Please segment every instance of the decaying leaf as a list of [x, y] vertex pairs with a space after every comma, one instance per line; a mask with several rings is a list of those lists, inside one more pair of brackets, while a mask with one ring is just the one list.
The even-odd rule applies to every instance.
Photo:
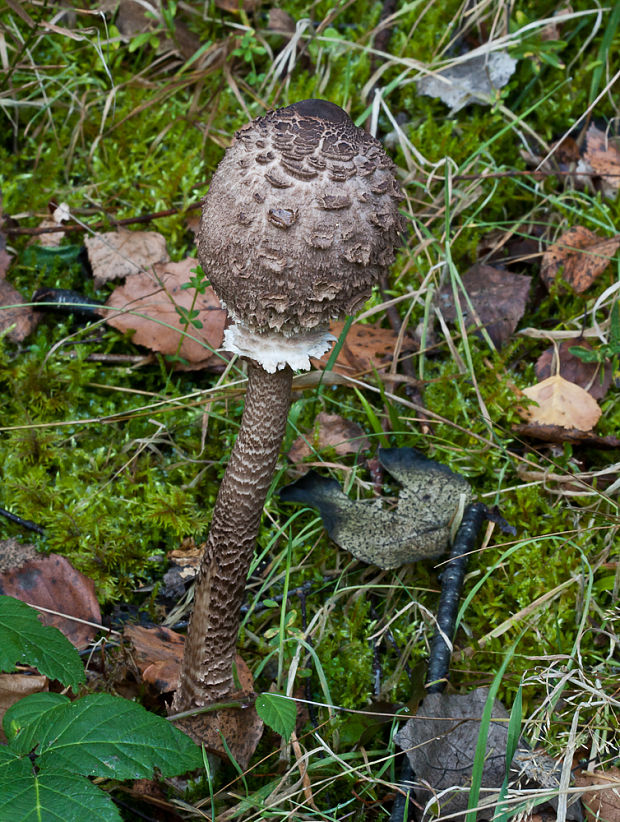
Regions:
[[99, 288], [108, 281], [126, 278], [130, 275], [143, 271], [150, 272], [154, 264], [167, 262], [169, 258], [164, 237], [156, 231], [131, 231], [120, 229], [120, 230], [87, 237], [84, 242], [86, 247], [93, 274], [95, 288]]
[[[71, 214], [69, 206], [65, 203], [60, 203], [52, 212], [51, 217], [42, 221], [39, 228], [56, 228], [62, 225], [63, 222], [71, 219]], [[63, 232], [59, 231], [57, 232], [41, 234], [39, 238], [33, 238], [33, 243], [35, 239], [37, 244], [44, 247], [59, 247], [63, 239]]]
[[593, 350], [588, 342], [582, 339], [575, 340], [563, 340], [558, 347], [552, 346], [545, 350], [538, 359], [535, 366], [536, 377], [541, 381], [557, 373], [565, 379], [579, 386], [585, 390], [596, 400], [604, 398], [611, 384], [613, 370], [610, 362], [603, 366], [594, 362], [585, 362], [570, 352], [570, 348], [579, 346], [588, 350]]
[[25, 301], [20, 293], [9, 283], [4, 279], [0, 278], [0, 334], [9, 328], [7, 335], [8, 339], [16, 343], [21, 342], [29, 336], [36, 327], [40, 319], [40, 314], [27, 305], [24, 305]]
[[583, 431], [590, 431], [597, 423], [601, 415], [601, 410], [596, 402], [590, 394], [582, 388], [558, 375], [555, 375], [527, 388], [523, 392], [528, 398], [536, 402], [538, 406], [530, 406], [522, 411], [522, 416], [536, 423], [561, 426], [570, 429], [574, 428]]
[[320, 412], [316, 418], [314, 432], [309, 432], [304, 436], [298, 437], [293, 443], [288, 453], [288, 458], [293, 462], [300, 462], [314, 452], [311, 447], [319, 451], [329, 448], [333, 449], [338, 456], [354, 453], [370, 448], [370, 443], [363, 429], [356, 423], [346, 419], [339, 415]]
[[132, 643], [133, 651], [132, 656], [142, 676], [143, 681], [149, 684], [159, 693], [168, 693], [173, 692], [177, 689], [181, 662], [183, 657], [184, 641], [183, 636], [163, 626], [157, 626], [152, 628], [136, 625], [126, 624], [123, 631], [123, 636]]
[[575, 226], [563, 234], [543, 255], [541, 266], [541, 278], [549, 289], [562, 268], [561, 278], [578, 293], [583, 293], [603, 272], [620, 246], [620, 234], [610, 238], [603, 238], [582, 226]]
[[[426, 807], [423, 819], [438, 815], [463, 813], [467, 809], [475, 754], [482, 716], [489, 692], [487, 688], [479, 688], [467, 694], [432, 693], [425, 696], [417, 715], [408, 721], [395, 737], [396, 742], [406, 753], [416, 778], [416, 800]], [[495, 700], [492, 707], [490, 724], [487, 732], [484, 765], [478, 805], [487, 805], [475, 815], [477, 819], [492, 819], [496, 800], [488, 798], [490, 789], [500, 789], [506, 774], [506, 755], [509, 714], [499, 700]], [[551, 758], [532, 752], [522, 740], [512, 762], [511, 773], [531, 785], [559, 788], [559, 773], [561, 769]], [[570, 820], [582, 820], [580, 803], [569, 804], [566, 818]]]
[[537, 440], [549, 443], [555, 443], [559, 444], [566, 443], [601, 449], [620, 449], [620, 438], [611, 435], [605, 436], [600, 436], [588, 431], [584, 431], [573, 428], [569, 429], [558, 425], [548, 425], [531, 422], [530, 423], [513, 425], [512, 429], [520, 438]]
[[[500, 347], [509, 340], [525, 310], [532, 278], [526, 275], [516, 274], [484, 264], [476, 264], [462, 276], [463, 285], [480, 322], [486, 329], [496, 346]], [[438, 294], [438, 304], [445, 319], [449, 321], [455, 321], [457, 317], [453, 290], [451, 284], [445, 284]], [[472, 315], [464, 295], [459, 295], [461, 308], [467, 327], [478, 326], [477, 318]]]
[[0, 594], [12, 596], [31, 605], [43, 607], [76, 619], [40, 612], [43, 624], [56, 627], [79, 649], [87, 647], [97, 632], [98, 628], [85, 622], [101, 624], [101, 614], [95, 594], [94, 583], [74, 568], [66, 558], [56, 554], [41, 556], [31, 544], [21, 545], [15, 538], [0, 542]]
[[[581, 798], [584, 808], [587, 822], [620, 822], [620, 768], [612, 767], [605, 771], [595, 771], [585, 774], [577, 774], [574, 781], [578, 787], [586, 787], [591, 786], [593, 789], [584, 793]], [[606, 789], [602, 790], [600, 785], [607, 785]]]
[[466, 480], [443, 465], [427, 458], [413, 448], [379, 449], [378, 456], [381, 464], [402, 486], [396, 510], [384, 510], [379, 501], [363, 502], [351, 502], [335, 480], [325, 478], [312, 471], [280, 492], [281, 499], [290, 502], [297, 502], [318, 508], [329, 536], [341, 547], [363, 561], [389, 570], [414, 561], [440, 556], [447, 548], [452, 520], [457, 512], [471, 500], [471, 489]]
[[496, 92], [507, 84], [515, 70], [517, 61], [506, 52], [495, 51], [484, 54], [473, 56], [447, 68], [425, 76], [417, 80], [418, 93], [439, 98], [455, 113], [469, 103], [488, 105], [493, 103], [496, 97]]
[[[333, 368], [334, 371], [349, 375], [370, 372], [374, 369], [380, 370], [391, 363], [398, 338], [397, 334], [389, 328], [383, 328], [378, 325], [355, 323], [350, 328]], [[337, 321], [330, 324], [330, 332], [338, 339], [344, 327], [344, 321]], [[318, 368], [325, 368], [330, 356], [330, 351], [319, 360], [312, 359], [312, 364]], [[402, 352], [412, 349], [412, 342], [406, 337]]]
[[0, 744], [6, 744], [6, 738], [1, 728], [2, 720], [6, 711], [14, 704], [25, 696], [36, 693], [45, 692], [49, 690], [49, 682], [48, 677], [40, 675], [17, 673], [0, 673]]
[[[178, 354], [189, 363], [188, 369], [198, 369], [221, 363], [220, 358], [211, 351], [221, 345], [227, 316], [212, 288], [208, 287], [204, 294], [195, 295], [194, 289], [184, 289], [183, 285], [188, 283], [197, 264], [195, 259], [188, 258], [179, 262], [158, 263], [153, 266], [156, 277], [146, 272], [131, 274], [123, 285], [116, 288], [106, 303], [108, 308], [120, 309], [120, 313], [105, 311], [104, 315], [108, 324], [124, 332], [135, 330], [133, 341], [150, 349], [168, 355]], [[183, 312], [198, 311], [195, 320], [203, 326], [197, 329], [192, 323], [184, 322], [177, 309], [177, 305]]]
[[610, 137], [594, 125], [590, 125], [586, 133], [585, 148], [582, 161], [579, 162], [578, 171], [587, 171], [599, 176], [600, 188], [605, 197], [614, 198], [620, 188], [620, 141], [618, 137]]

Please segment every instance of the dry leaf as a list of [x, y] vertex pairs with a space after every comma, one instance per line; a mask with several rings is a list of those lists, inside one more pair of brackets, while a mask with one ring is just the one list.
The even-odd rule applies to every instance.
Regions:
[[37, 675], [28, 675], [21, 673], [2, 673], [0, 676], [0, 744], [6, 744], [6, 738], [1, 728], [2, 720], [6, 711], [14, 704], [21, 699], [26, 696], [37, 693], [45, 692], [49, 690], [49, 682], [47, 676]]
[[[480, 322], [486, 329], [496, 346], [500, 347], [509, 340], [525, 310], [532, 278], [526, 275], [516, 274], [484, 264], [476, 264], [462, 276], [462, 282]], [[444, 317], [447, 321], [455, 321], [457, 317], [452, 286], [448, 284], [443, 286], [438, 296], [438, 303]], [[477, 319], [472, 316], [464, 296], [459, 294], [461, 308], [467, 327], [478, 326]]]
[[612, 436], [599, 436], [593, 433], [576, 429], [569, 429], [556, 425], [545, 425], [531, 422], [526, 424], [513, 425], [512, 429], [519, 437], [539, 440], [544, 442], [561, 444], [566, 443], [601, 449], [620, 449], [620, 438]]
[[[101, 624], [101, 614], [95, 594], [94, 583], [74, 568], [65, 557], [54, 554], [42, 557], [32, 545], [22, 545], [14, 538], [0, 543], [0, 593], [14, 597], [31, 605], [43, 607], [88, 622]], [[79, 621], [41, 612], [42, 624], [55, 626], [79, 649], [87, 647], [97, 632], [97, 628]]]
[[558, 375], [556, 375], [523, 390], [523, 394], [538, 404], [524, 409], [522, 415], [533, 422], [548, 425], [556, 425], [571, 429], [575, 428], [584, 431], [589, 431], [595, 426], [601, 415], [601, 410], [596, 402], [589, 393], [582, 388]]
[[[130, 275], [123, 286], [117, 287], [105, 304], [110, 308], [127, 309], [127, 313], [105, 312], [106, 321], [113, 327], [125, 332], [135, 330], [133, 342], [167, 355], [175, 355], [179, 349], [179, 343], [182, 339], [179, 355], [190, 363], [189, 369], [197, 369], [221, 363], [221, 359], [209, 350], [221, 347], [227, 315], [211, 286], [202, 294], [198, 294], [194, 303], [194, 289], [182, 289], [183, 284], [188, 282], [197, 263], [192, 257], [178, 262], [160, 263], [153, 265], [158, 281], [150, 274], [143, 272]], [[199, 312], [196, 318], [204, 326], [199, 329], [190, 324], [185, 335], [186, 325], [177, 312], [175, 306], [188, 310], [193, 307]]]
[[466, 54], [459, 62], [416, 80], [418, 93], [441, 99], [455, 113], [469, 103], [489, 105], [496, 99], [496, 92], [507, 84], [515, 70], [517, 61], [506, 52], [496, 51], [467, 58]]
[[[40, 223], [39, 228], [56, 228], [62, 225], [62, 222], [71, 219], [70, 207], [66, 203], [62, 203], [55, 208], [50, 218], [44, 220]], [[33, 237], [31, 243], [50, 248], [59, 247], [63, 239], [63, 232], [58, 231], [52, 233], [42, 234], [38, 237]]]
[[[351, 326], [333, 368], [334, 371], [350, 375], [384, 368], [391, 362], [398, 337], [391, 329], [383, 328], [377, 325], [355, 323]], [[344, 321], [338, 321], [330, 324], [330, 332], [338, 339], [344, 326]], [[317, 368], [325, 368], [330, 356], [330, 351], [319, 360], [312, 359], [313, 365]], [[405, 338], [403, 352], [412, 349], [413, 345], [410, 339]]]
[[611, 363], [606, 363], [602, 370], [600, 364], [585, 362], [570, 352], [570, 347], [582, 347], [592, 351], [591, 347], [584, 339], [564, 340], [557, 348], [552, 346], [545, 350], [538, 359], [535, 366], [535, 372], [538, 379], [543, 380], [554, 374], [558, 373], [565, 379], [582, 387], [596, 400], [604, 398], [611, 384], [613, 371]]
[[20, 293], [9, 283], [4, 279], [0, 279], [0, 333], [5, 332], [7, 328], [11, 328], [7, 335], [8, 339], [15, 343], [21, 342], [29, 336], [38, 324], [41, 315], [29, 306], [23, 305], [24, 301]]
[[582, 170], [589, 170], [600, 177], [600, 186], [605, 196], [614, 198], [620, 188], [620, 144], [618, 138], [609, 137], [595, 126], [591, 124], [586, 133]]
[[165, 262], [169, 260], [165, 239], [161, 234], [151, 231], [131, 231], [120, 229], [119, 231], [95, 235], [84, 240], [93, 274], [95, 288], [99, 288], [108, 281], [125, 278], [137, 272], [150, 271], [155, 263]]
[[583, 293], [605, 270], [620, 245], [620, 234], [604, 239], [582, 226], [575, 226], [563, 234], [543, 255], [541, 266], [541, 277], [547, 288], [551, 287], [561, 267], [562, 269], [562, 280], [569, 284], [577, 293]]
[[336, 454], [341, 456], [370, 448], [370, 443], [365, 434], [364, 430], [356, 423], [337, 415], [322, 412], [317, 415], [315, 424], [314, 433], [310, 432], [304, 437], [297, 438], [293, 443], [288, 453], [288, 457], [293, 463], [300, 462], [314, 452], [308, 443], [309, 441], [315, 450], [321, 451], [327, 448], [333, 448]]
[[177, 690], [180, 667], [183, 655], [184, 643], [184, 637], [165, 627], [159, 626], [151, 628], [135, 625], [125, 625], [123, 633], [124, 637], [132, 643], [134, 660], [142, 675], [143, 680], [153, 686], [158, 693], [167, 693]]
[[318, 508], [329, 536], [340, 546], [362, 561], [387, 569], [392, 569], [408, 563], [441, 555], [447, 549], [452, 521], [460, 506], [461, 498], [465, 506], [471, 499], [471, 490], [467, 481], [444, 465], [431, 460], [412, 448], [379, 449], [378, 456], [381, 465], [402, 485], [396, 510], [383, 509], [379, 500], [353, 502], [346, 496], [337, 482], [310, 471], [299, 480], [281, 490], [280, 497], [284, 502], [297, 502]]
[[578, 774], [575, 778], [575, 782], [578, 787], [592, 786], [604, 784], [609, 785], [608, 789], [587, 791], [582, 795], [581, 800], [585, 810], [587, 822], [620, 822], [620, 768], [615, 767], [605, 771], [595, 771], [591, 773]]

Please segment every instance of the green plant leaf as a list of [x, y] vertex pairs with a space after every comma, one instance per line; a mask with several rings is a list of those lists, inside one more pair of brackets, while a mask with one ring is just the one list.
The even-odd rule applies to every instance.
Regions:
[[32, 770], [31, 764], [28, 759], [23, 758], [5, 746], [0, 746], [0, 810], [2, 806], [3, 790], [4, 784], [12, 781], [17, 778], [31, 774]]
[[297, 711], [295, 702], [291, 699], [279, 694], [271, 693], [262, 693], [256, 699], [255, 706], [258, 714], [265, 723], [276, 732], [288, 740], [295, 728]]
[[149, 712], [139, 704], [106, 694], [90, 694], [73, 702], [58, 704], [38, 714], [27, 705], [34, 697], [26, 697], [6, 712], [5, 723], [10, 732], [10, 749], [24, 754], [36, 747], [39, 770], [58, 769], [83, 775], [122, 779], [151, 777], [155, 767], [166, 777], [202, 767], [201, 750], [194, 742], [165, 719]]
[[7, 710], [3, 718], [3, 730], [8, 740], [12, 742], [11, 750], [17, 754], [27, 754], [34, 748], [38, 740], [37, 733], [39, 723], [48, 721], [48, 714], [53, 709], [70, 703], [69, 697], [55, 693], [38, 693], [29, 696], [18, 701]]
[[76, 650], [57, 628], [42, 625], [35, 610], [28, 605], [11, 597], [3, 595], [0, 598], [0, 632], [2, 639], [0, 646], [0, 671], [13, 671], [17, 662], [33, 665], [44, 675], [60, 681], [63, 685], [76, 689], [79, 684], [86, 681], [82, 663]]
[[25, 760], [29, 772], [9, 780], [0, 775], [0, 819], [16, 822], [85, 822], [121, 822], [122, 818], [109, 796], [90, 782], [86, 778], [63, 771], [48, 771], [35, 774]]

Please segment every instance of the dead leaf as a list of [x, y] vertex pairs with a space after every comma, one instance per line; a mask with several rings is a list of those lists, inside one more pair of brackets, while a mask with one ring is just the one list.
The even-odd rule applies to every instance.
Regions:
[[353, 502], [345, 495], [337, 482], [310, 471], [299, 480], [281, 490], [280, 497], [284, 502], [297, 502], [318, 508], [329, 535], [333, 541], [362, 561], [387, 569], [396, 568], [404, 564], [441, 555], [447, 549], [451, 523], [460, 506], [461, 496], [465, 505], [471, 499], [471, 490], [466, 480], [443, 465], [427, 458], [413, 448], [379, 449], [378, 457], [381, 464], [402, 486], [396, 510], [384, 510], [379, 500]]
[[[320, 451], [332, 447], [338, 456], [354, 453], [370, 448], [370, 443], [365, 434], [364, 430], [356, 423], [337, 415], [321, 412], [316, 417], [314, 433], [309, 432], [305, 437], [298, 437], [293, 443], [287, 455], [292, 462], [296, 463], [313, 454], [316, 450]], [[313, 451], [308, 442], [312, 443]]]
[[[133, 342], [166, 355], [178, 354], [189, 363], [188, 370], [204, 368], [221, 363], [221, 359], [209, 350], [219, 348], [222, 342], [227, 315], [211, 286], [194, 301], [195, 289], [182, 289], [183, 284], [189, 282], [192, 270], [198, 264], [194, 258], [188, 258], [179, 262], [158, 263], [153, 266], [157, 279], [145, 272], [131, 274], [123, 285], [116, 288], [106, 303], [109, 308], [125, 310], [126, 313], [104, 312], [108, 324], [124, 332], [135, 330]], [[186, 310], [196, 309], [198, 313], [196, 320], [203, 324], [201, 329], [190, 324], [187, 328], [176, 310], [176, 305]]]
[[455, 113], [466, 105], [472, 103], [490, 106], [496, 99], [496, 92], [507, 84], [516, 68], [517, 61], [505, 51], [495, 51], [486, 54], [469, 57], [465, 55], [456, 63], [444, 69], [440, 69], [417, 80], [418, 93], [433, 97], [437, 97]]
[[49, 682], [47, 676], [37, 675], [29, 675], [22, 673], [2, 673], [0, 676], [0, 743], [5, 745], [7, 740], [1, 727], [3, 718], [5, 713], [11, 706], [24, 697], [33, 694], [49, 691]]
[[[54, 209], [50, 218], [44, 220], [40, 223], [39, 228], [56, 228], [62, 225], [63, 222], [71, 219], [70, 207], [66, 203], [62, 203]], [[32, 237], [31, 243], [46, 247], [59, 247], [64, 238], [62, 230], [52, 233], [44, 233], [37, 237]]]
[[161, 234], [151, 231], [130, 231], [121, 228], [118, 231], [95, 235], [84, 240], [93, 274], [95, 289], [99, 288], [108, 281], [125, 278], [134, 273], [145, 271], [150, 272], [155, 263], [167, 262], [170, 258], [167, 252], [165, 239]]
[[[383, 328], [378, 325], [355, 323], [350, 328], [333, 368], [334, 371], [350, 375], [370, 371], [374, 369], [381, 370], [391, 363], [398, 337], [392, 329]], [[344, 326], [344, 321], [338, 321], [330, 324], [330, 331], [335, 337], [339, 338]], [[319, 360], [312, 359], [312, 364], [317, 368], [321, 369], [325, 368], [330, 356], [329, 352]], [[413, 350], [413, 343], [406, 337], [402, 352]]]
[[32, 309], [32, 307], [22, 304], [25, 302], [20, 293], [8, 282], [4, 279], [0, 279], [0, 334], [10, 328], [7, 334], [8, 339], [15, 343], [21, 342], [27, 338], [37, 326], [40, 319], [40, 314]]
[[548, 289], [553, 284], [560, 269], [562, 269], [562, 278], [576, 293], [582, 293], [604, 272], [620, 245], [620, 234], [604, 239], [582, 226], [575, 226], [567, 231], [543, 253], [540, 273], [543, 281]]
[[[479, 688], [467, 694], [432, 693], [425, 696], [417, 715], [408, 721], [395, 737], [396, 742], [406, 753], [416, 777], [416, 799], [423, 805], [440, 805], [440, 813], [459, 815], [467, 810], [473, 767], [481, 720], [489, 692], [487, 688]], [[494, 700], [487, 737], [479, 805], [483, 804], [489, 789], [497, 789], [502, 785], [506, 770], [506, 753], [509, 713], [499, 700]], [[541, 758], [521, 741], [511, 771], [522, 773], [530, 784], [552, 783], [559, 786], [557, 762], [543, 756], [542, 778], [535, 778], [536, 764]], [[567, 819], [581, 820], [580, 803], [575, 802], [567, 807]], [[491, 819], [495, 803], [487, 801], [487, 806], [476, 814], [476, 819]], [[438, 815], [439, 809], [433, 808], [433, 816]]]
[[159, 693], [169, 693], [177, 690], [180, 667], [183, 655], [184, 643], [184, 637], [177, 633], [163, 626], [158, 626], [151, 628], [129, 624], [124, 627], [123, 634], [133, 645], [133, 657], [142, 675], [143, 680], [149, 684]]
[[603, 399], [610, 387], [613, 373], [611, 363], [606, 363], [602, 370], [600, 364], [585, 362], [570, 352], [570, 347], [581, 347], [592, 350], [588, 342], [582, 339], [562, 341], [558, 347], [552, 346], [545, 350], [538, 359], [535, 366], [536, 375], [539, 380], [543, 380], [554, 374], [558, 373], [567, 380], [578, 385], [589, 393], [596, 400]]
[[257, 5], [258, 0], [215, 0], [215, 5], [222, 10], [234, 13], [238, 13], [240, 9], [247, 13], [254, 11]]
[[583, 170], [589, 170], [600, 177], [600, 186], [604, 195], [610, 198], [614, 198], [620, 188], [620, 140], [616, 137], [609, 137], [595, 126], [591, 125], [586, 132], [585, 143], [585, 150], [583, 156]]
[[[0, 543], [0, 593], [14, 597], [31, 605], [43, 607], [88, 622], [101, 624], [101, 614], [95, 594], [94, 583], [74, 568], [65, 557], [54, 554], [42, 557], [32, 545], [22, 545], [13, 537]], [[42, 623], [56, 627], [79, 649], [86, 648], [99, 629], [83, 622], [40, 611]]]
[[608, 789], [587, 791], [582, 795], [581, 800], [585, 809], [587, 822], [620, 822], [620, 768], [613, 767], [605, 771], [596, 771], [578, 774], [575, 778], [575, 783], [578, 787], [608, 785]]
[[[509, 340], [525, 310], [531, 283], [531, 277], [506, 271], [484, 264], [476, 264], [462, 276], [462, 282], [480, 322], [486, 329], [496, 346], [500, 347]], [[438, 303], [445, 319], [451, 322], [455, 321], [457, 317], [452, 286], [448, 284], [443, 286], [438, 296]], [[459, 294], [461, 308], [467, 327], [477, 326], [478, 322], [472, 314], [463, 295]]]
[[538, 404], [523, 410], [522, 416], [536, 423], [548, 425], [557, 425], [571, 429], [575, 428], [584, 431], [590, 431], [597, 423], [601, 415], [601, 410], [596, 402], [589, 393], [582, 388], [557, 374], [523, 390], [523, 394]]

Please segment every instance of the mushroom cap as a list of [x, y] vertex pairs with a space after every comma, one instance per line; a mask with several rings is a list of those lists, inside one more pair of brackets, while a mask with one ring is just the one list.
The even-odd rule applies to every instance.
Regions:
[[405, 222], [397, 209], [403, 195], [395, 177], [395, 166], [377, 140], [355, 124], [341, 108], [327, 101], [310, 99], [271, 112], [241, 129], [216, 170], [203, 204], [198, 240], [198, 257], [215, 290], [235, 320], [253, 333], [277, 332], [287, 337], [325, 328], [331, 319], [356, 312], [369, 296], [372, 286], [391, 263]]

